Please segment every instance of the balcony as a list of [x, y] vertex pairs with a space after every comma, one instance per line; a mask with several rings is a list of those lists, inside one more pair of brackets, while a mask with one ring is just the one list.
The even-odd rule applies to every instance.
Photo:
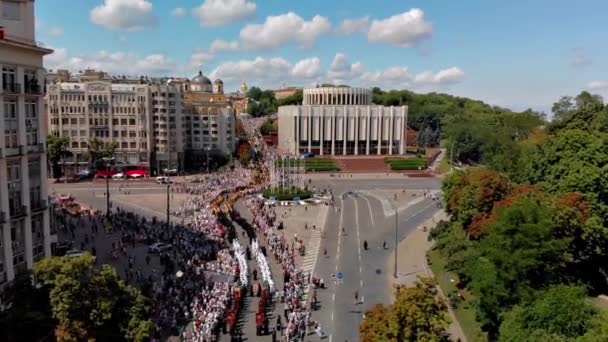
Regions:
[[15, 94], [13, 95], [21, 94], [21, 84], [15, 83], [3, 83], [2, 85], [2, 89], [4, 94]]
[[24, 156], [24, 151], [25, 149], [23, 145], [19, 145], [19, 146], [15, 148], [16, 147], [10, 148], [12, 147], [6, 148], [5, 158], [6, 157]]
[[31, 199], [30, 201], [31, 209], [32, 213], [46, 210], [48, 207], [47, 205], [47, 201], [43, 199]]
[[45, 145], [41, 143], [40, 144], [30, 145], [27, 146], [28, 154], [32, 154], [45, 153]]
[[42, 95], [42, 87], [36, 82], [37, 83], [32, 83], [24, 86], [24, 92], [25, 94], [36, 95]]
[[27, 206], [22, 205], [14, 209], [16, 210], [11, 211], [11, 220], [19, 219], [24, 217], [27, 216]]

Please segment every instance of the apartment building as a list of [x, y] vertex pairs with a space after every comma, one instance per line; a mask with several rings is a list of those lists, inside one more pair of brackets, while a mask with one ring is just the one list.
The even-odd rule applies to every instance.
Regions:
[[116, 84], [106, 81], [92, 81], [81, 83], [66, 82], [47, 85], [47, 108], [49, 119], [49, 134], [70, 137], [69, 149], [72, 153], [72, 157], [65, 160], [66, 174], [74, 173], [88, 165], [87, 152], [89, 143], [94, 139], [106, 142], [117, 142], [117, 147], [114, 156], [117, 162], [136, 165], [142, 163], [149, 163], [148, 147], [151, 146], [148, 134], [151, 128], [150, 91], [148, 85]]
[[50, 134], [70, 137], [69, 149], [73, 155], [65, 160], [66, 174], [72, 174], [88, 165], [87, 155], [88, 143], [93, 139], [119, 143], [114, 156], [117, 161], [127, 165], [138, 165], [155, 169], [183, 169], [189, 165], [186, 156], [206, 154], [207, 149], [220, 151], [225, 154], [233, 153], [235, 145], [235, 118], [229, 102], [223, 92], [223, 83], [219, 79], [213, 83], [200, 72], [191, 79], [158, 79], [140, 78], [140, 85], [123, 78], [106, 77], [102, 80], [72, 82], [82, 77], [70, 77], [70, 82], [56, 82], [47, 86], [47, 110]]
[[42, 115], [44, 107], [42, 87], [45, 76], [43, 65], [43, 56], [53, 52], [35, 41], [34, 0], [0, 0], [0, 156], [0, 289], [19, 273], [31, 268], [36, 261], [51, 255], [51, 244], [57, 241], [57, 235], [50, 229], [48, 205], [45, 143], [46, 134]]

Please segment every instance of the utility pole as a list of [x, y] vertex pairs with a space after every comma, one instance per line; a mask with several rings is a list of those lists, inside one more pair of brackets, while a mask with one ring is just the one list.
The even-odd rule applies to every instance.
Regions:
[[[169, 226], [170, 222], [170, 183], [171, 185], [170, 178], [170, 174], [168, 171], [167, 175], [167, 179], [166, 198], [167, 201], [166, 206], [166, 216], [167, 226]], [[169, 155], [169, 168], [171, 159], [170, 154]]]
[[398, 265], [398, 210], [396, 205], [396, 203], [394, 208], [395, 210], [395, 251], [394, 256], [395, 254], [394, 265], [394, 279], [398, 278], [398, 273], [397, 269]]
[[105, 162], [106, 166], [106, 176], [105, 174], [106, 180], [106, 215], [110, 216], [110, 201], [109, 180], [110, 177], [109, 172], [109, 167], [110, 161], [114, 160], [114, 158], [105, 157], [101, 159]]

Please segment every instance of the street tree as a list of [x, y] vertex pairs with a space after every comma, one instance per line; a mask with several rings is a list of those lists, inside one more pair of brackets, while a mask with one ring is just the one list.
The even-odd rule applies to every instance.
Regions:
[[360, 325], [361, 341], [424, 341], [431, 342], [450, 341], [446, 330], [450, 322], [446, 304], [437, 297], [436, 281], [432, 278], [419, 277], [414, 286], [410, 287], [399, 285], [395, 287], [395, 302], [387, 308], [378, 305], [366, 313], [366, 317]]
[[61, 176], [62, 172], [60, 163], [62, 159], [68, 157], [68, 152], [67, 148], [70, 141], [69, 137], [60, 136], [50, 134], [47, 138], [47, 155], [48, 159], [51, 164], [53, 178], [58, 178]]
[[95, 339], [123, 341], [147, 341], [151, 336], [154, 327], [150, 319], [150, 307], [146, 298], [136, 289], [127, 285], [118, 276], [115, 269], [105, 264], [96, 269], [94, 257], [87, 253], [80, 257], [56, 257], [43, 259], [34, 265], [34, 272], [38, 280], [48, 289], [53, 318], [57, 320], [55, 335], [58, 341], [78, 341]]

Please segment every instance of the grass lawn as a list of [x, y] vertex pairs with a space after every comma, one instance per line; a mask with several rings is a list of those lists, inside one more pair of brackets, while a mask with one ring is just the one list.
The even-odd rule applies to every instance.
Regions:
[[[473, 298], [467, 291], [460, 291], [465, 296], [465, 300], [459, 303], [458, 308], [453, 310], [456, 317], [461, 327], [469, 342], [483, 342], [487, 341], [487, 336], [481, 329], [480, 325], [475, 319], [475, 311], [471, 304]], [[430, 267], [438, 282], [443, 292], [446, 296], [451, 292], [456, 291], [457, 287], [455, 285], [457, 281], [452, 282], [447, 278], [457, 279], [456, 275], [445, 272], [445, 259], [441, 257], [439, 251], [433, 249], [428, 252]]]
[[[300, 159], [296, 160], [291, 158], [289, 163], [292, 167], [301, 166], [305, 166], [305, 170], [308, 172], [321, 171], [339, 171], [335, 160], [328, 158], [309, 158], [305, 159]], [[283, 160], [278, 160], [277, 163], [278, 167], [283, 165]]]
[[440, 163], [437, 169], [438, 173], [442, 174], [446, 173], [450, 171], [450, 166], [449, 159], [447, 158], [443, 158]]

